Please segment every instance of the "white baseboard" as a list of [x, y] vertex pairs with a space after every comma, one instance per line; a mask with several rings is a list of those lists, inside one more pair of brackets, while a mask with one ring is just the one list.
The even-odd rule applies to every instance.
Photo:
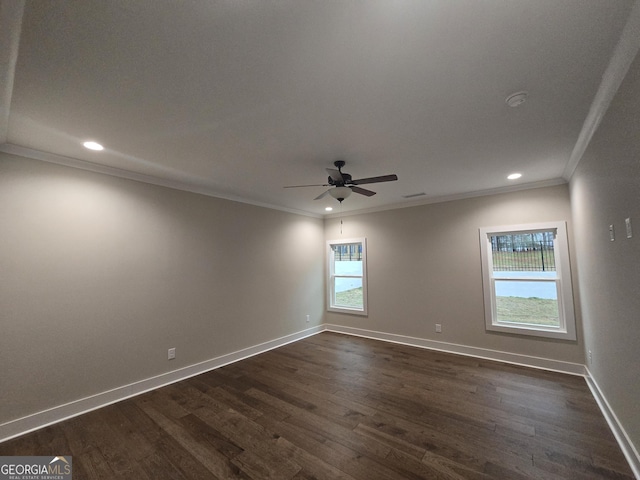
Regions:
[[328, 324], [325, 330], [406, 345], [479, 358], [552, 371], [581, 376], [585, 374], [585, 365], [568, 362], [506, 352], [437, 341], [414, 337], [342, 326]]
[[299, 340], [317, 334], [326, 329], [321, 325], [218, 357], [196, 364], [126, 385], [77, 400], [20, 418], [0, 425], [0, 443], [30, 432], [123, 400], [206, 372]]
[[586, 366], [585, 379], [597, 403], [629, 464], [636, 478], [640, 480], [640, 454], [627, 434], [625, 430], [612, 409], [602, 391]]
[[529, 367], [560, 372], [574, 375], [583, 376], [620, 447], [635, 477], [640, 480], [640, 455], [613, 411], [598, 385], [585, 365], [499, 351], [406, 336], [336, 325], [325, 325], [325, 329], [329, 331], [418, 347], [450, 353], [497, 361]]
[[325, 331], [340, 333], [445, 352], [569, 374], [583, 376], [621, 448], [636, 478], [640, 479], [640, 455], [626, 433], [599, 387], [586, 367], [580, 364], [443, 342], [408, 336], [336, 325], [328, 324], [318, 326], [266, 342], [170, 372], [136, 382], [17, 419], [0, 425], [0, 443], [33, 431], [158, 388], [189, 378]]

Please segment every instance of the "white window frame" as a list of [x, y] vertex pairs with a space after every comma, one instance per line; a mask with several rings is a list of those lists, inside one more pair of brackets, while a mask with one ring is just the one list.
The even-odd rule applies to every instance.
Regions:
[[[327, 310], [333, 312], [346, 313], [360, 315], [367, 315], [367, 267], [366, 238], [357, 238], [334, 240], [327, 241], [327, 300]], [[350, 244], [357, 244], [361, 244], [362, 250], [362, 275], [336, 275], [334, 269], [334, 252], [331, 246]], [[363, 309], [338, 306], [334, 305], [335, 291], [335, 278], [361, 278], [363, 290]]]
[[[480, 240], [486, 329], [492, 331], [568, 340], [576, 340], [576, 330], [571, 277], [566, 221], [539, 223], [480, 228]], [[555, 231], [554, 250], [556, 269], [556, 282], [559, 317], [559, 327], [523, 325], [497, 321], [496, 311], [495, 280], [493, 274], [493, 260], [490, 240], [491, 236]], [[500, 280], [531, 281], [535, 279], [515, 277], [500, 277]]]

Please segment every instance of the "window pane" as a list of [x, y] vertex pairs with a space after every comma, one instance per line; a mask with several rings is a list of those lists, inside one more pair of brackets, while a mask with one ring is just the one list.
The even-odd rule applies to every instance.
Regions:
[[502, 280], [496, 279], [495, 284], [496, 306], [497, 321], [520, 324], [559, 327], [559, 312], [557, 296], [557, 287], [555, 282], [539, 281], [535, 282]]
[[336, 261], [362, 261], [362, 243], [352, 243], [350, 244], [339, 244], [330, 246], [334, 252], [334, 257]]
[[532, 271], [547, 272], [556, 270], [555, 260], [554, 243], [555, 231], [536, 232], [517, 234], [490, 235], [490, 240], [492, 252], [493, 270], [498, 272], [513, 271]]
[[361, 278], [345, 278], [335, 277], [335, 292], [334, 305], [336, 306], [352, 308], [358, 308], [362, 309], [364, 305], [363, 288], [362, 289], [363, 283]]
[[363, 268], [362, 261], [338, 261], [336, 260], [334, 264], [334, 275], [346, 275], [363, 276]]

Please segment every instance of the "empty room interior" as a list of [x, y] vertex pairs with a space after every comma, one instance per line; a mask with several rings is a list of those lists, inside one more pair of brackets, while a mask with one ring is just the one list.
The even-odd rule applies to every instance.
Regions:
[[51, 456], [69, 458], [75, 478], [237, 478], [640, 479], [640, 2], [633, 0], [368, 0], [205, 0], [193, 2], [145, 0], [0, 1], [0, 457]]

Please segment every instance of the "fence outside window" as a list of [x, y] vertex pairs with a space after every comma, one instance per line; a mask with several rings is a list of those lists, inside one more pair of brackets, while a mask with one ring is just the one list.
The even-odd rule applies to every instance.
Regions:
[[535, 232], [534, 233], [497, 235], [492, 235], [490, 239], [492, 251], [493, 271], [532, 271], [547, 272], [556, 271], [554, 247], [554, 232]]
[[358, 243], [352, 243], [350, 244], [340, 244], [332, 245], [336, 261], [362, 261], [362, 244]]

